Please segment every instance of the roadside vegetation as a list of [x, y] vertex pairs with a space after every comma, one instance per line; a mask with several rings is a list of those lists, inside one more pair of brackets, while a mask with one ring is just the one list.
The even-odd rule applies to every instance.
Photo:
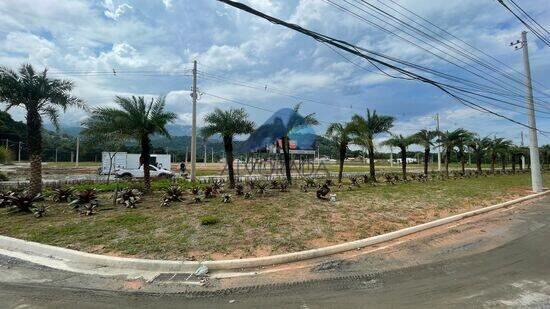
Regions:
[[[446, 178], [445, 174], [433, 173], [424, 179], [421, 173], [410, 173], [406, 182], [399, 173], [381, 174], [375, 183], [368, 173], [364, 177], [343, 179], [342, 184], [324, 179], [307, 179], [290, 186], [285, 180], [236, 183], [234, 190], [224, 183], [198, 184], [165, 180], [152, 181], [152, 194], [140, 196], [141, 183], [121, 183], [117, 201], [113, 203], [114, 189], [103, 184], [93, 187], [77, 186], [61, 195], [72, 194], [70, 198], [62, 198], [50, 189], [41, 201], [33, 201], [30, 207], [38, 210], [15, 211], [9, 197], [0, 210], [0, 234], [84, 251], [121, 256], [180, 259], [216, 259], [260, 256], [313, 248], [376, 235], [529, 194], [530, 184], [528, 173], [499, 172], [495, 175], [453, 172]], [[319, 194], [319, 186], [328, 188], [330, 194], [335, 194], [335, 203]], [[131, 196], [139, 196], [132, 207], [128, 206], [129, 197], [122, 196], [134, 190]], [[162, 205], [168, 194], [177, 197]], [[40, 212], [38, 220], [31, 215]]]

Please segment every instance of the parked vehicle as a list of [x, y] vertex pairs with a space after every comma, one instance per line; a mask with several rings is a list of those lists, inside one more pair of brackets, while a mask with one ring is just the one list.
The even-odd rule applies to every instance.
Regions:
[[[134, 170], [140, 168], [140, 154], [135, 154], [123, 152], [102, 152], [102, 165], [99, 169], [99, 173], [105, 175], [109, 173], [114, 174], [117, 169], [121, 169]], [[171, 163], [171, 155], [167, 154], [150, 154], [150, 164], [161, 168], [165, 168], [170, 169]]]
[[[144, 172], [143, 165], [137, 169], [124, 169], [120, 168], [115, 170], [115, 177], [120, 178], [144, 178]], [[166, 169], [157, 167], [153, 165], [150, 165], [150, 176], [153, 177], [166, 178], [170, 178], [174, 176], [174, 173]]]

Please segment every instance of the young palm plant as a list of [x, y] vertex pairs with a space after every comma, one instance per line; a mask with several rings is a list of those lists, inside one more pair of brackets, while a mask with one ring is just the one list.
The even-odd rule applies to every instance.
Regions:
[[335, 143], [338, 149], [339, 153], [339, 163], [338, 182], [341, 183], [342, 179], [343, 169], [347, 151], [351, 138], [351, 127], [349, 123], [343, 123], [345, 124], [337, 123], [331, 123], [327, 129], [326, 134], [327, 138]]
[[125, 138], [137, 140], [141, 148], [141, 162], [139, 163], [143, 165], [144, 179], [144, 189], [145, 193], [149, 193], [151, 189], [150, 170], [150, 151], [151, 147], [150, 142], [151, 135], [158, 134], [171, 138], [165, 126], [176, 119], [176, 114], [164, 111], [166, 103], [164, 96], [159, 97], [155, 100], [153, 99], [147, 104], [144, 97], [124, 97], [116, 96], [115, 101], [119, 106], [119, 108], [105, 107], [100, 107], [93, 110], [91, 116], [83, 122], [84, 129], [82, 134], [89, 135], [106, 135], [116, 133]]
[[449, 168], [450, 158], [452, 151], [455, 146], [456, 141], [456, 137], [453, 132], [445, 131], [447, 132], [440, 132], [439, 134], [438, 143], [443, 147], [444, 151], [444, 156], [445, 174], [448, 178], [449, 176]]
[[393, 126], [394, 117], [382, 115], [378, 115], [375, 110], [371, 113], [369, 109], [367, 109], [367, 117], [365, 118], [357, 114], [352, 117], [351, 126], [351, 130], [354, 136], [353, 143], [358, 145], [367, 147], [369, 159], [369, 166], [371, 178], [375, 179], [376, 175], [375, 171], [374, 154], [374, 140], [375, 136], [381, 133], [387, 133]]
[[407, 162], [407, 149], [410, 145], [414, 143], [414, 138], [411, 136], [405, 137], [401, 135], [394, 135], [382, 143], [383, 145], [395, 147], [399, 148], [401, 152], [401, 160], [402, 168], [403, 180], [407, 180], [407, 174], [406, 170]]
[[46, 69], [41, 72], [37, 72], [30, 64], [25, 64], [20, 67], [18, 73], [5, 67], [0, 67], [0, 103], [7, 103], [7, 110], [13, 107], [21, 107], [26, 110], [27, 132], [27, 141], [29, 150], [30, 168], [30, 178], [29, 193], [36, 195], [42, 191], [42, 137], [41, 133], [42, 129], [43, 117], [46, 116], [57, 129], [59, 125], [58, 121], [61, 109], [64, 113], [69, 106], [85, 108], [84, 101], [70, 94], [74, 86], [73, 81], [58, 79], [50, 79], [47, 75]]
[[424, 175], [428, 175], [428, 169], [430, 154], [430, 149], [433, 145], [433, 141], [438, 135], [438, 131], [432, 131], [423, 129], [413, 135], [414, 144], [420, 145], [420, 146], [424, 147]]
[[216, 134], [220, 134], [222, 136], [226, 157], [226, 161], [228, 169], [230, 188], [234, 188], [235, 184], [235, 180], [233, 164], [233, 139], [235, 135], [248, 134], [252, 133], [254, 129], [254, 123], [248, 119], [248, 114], [242, 109], [232, 109], [225, 111], [220, 109], [217, 109], [203, 117], [206, 124], [201, 133], [204, 136], [209, 137]]

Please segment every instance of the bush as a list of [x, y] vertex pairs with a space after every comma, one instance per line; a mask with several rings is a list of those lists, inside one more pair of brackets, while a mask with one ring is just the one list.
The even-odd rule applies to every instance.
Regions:
[[0, 181], [8, 181], [9, 179], [7, 175], [8, 174], [6, 174], [2, 172], [0, 172]]
[[9, 150], [5, 149], [4, 147], [0, 147], [0, 163], [4, 164], [5, 163], [10, 163], [12, 158], [11, 159], [11, 154]]
[[207, 215], [200, 218], [201, 224], [202, 225], [213, 225], [219, 223], [219, 219], [216, 217], [212, 215]]

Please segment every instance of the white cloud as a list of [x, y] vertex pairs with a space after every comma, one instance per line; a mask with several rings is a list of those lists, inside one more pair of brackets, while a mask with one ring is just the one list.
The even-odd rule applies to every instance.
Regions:
[[116, 21], [117, 20], [125, 13], [133, 9], [133, 7], [126, 3], [121, 4], [117, 6], [113, 3], [113, 0], [104, 0], [103, 5], [105, 9], [104, 14], [108, 17]]
[[29, 61], [37, 63], [46, 63], [47, 59], [51, 57], [54, 53], [56, 48], [54, 43], [33, 34], [20, 32], [10, 32], [6, 37], [3, 43], [3, 51], [14, 53], [22, 53], [27, 59]]
[[203, 64], [214, 69], [223, 69], [230, 70], [240, 65], [251, 65], [257, 63], [241, 46], [238, 47], [226, 45], [213, 45], [208, 50], [203, 53], [194, 53], [189, 58], [190, 61], [197, 59], [202, 64]]
[[166, 8], [168, 9], [172, 7], [172, 0], [162, 0], [163, 3], [165, 7]]

